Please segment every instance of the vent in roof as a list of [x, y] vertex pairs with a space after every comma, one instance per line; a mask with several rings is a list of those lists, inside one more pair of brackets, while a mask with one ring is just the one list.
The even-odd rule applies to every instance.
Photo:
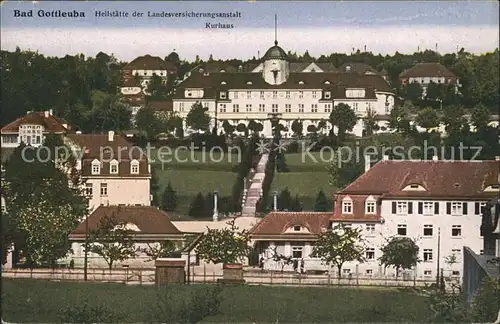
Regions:
[[245, 84], [250, 85], [253, 83], [251, 81], [246, 81], [248, 82]]
[[330, 84], [330, 82], [328, 80], [323, 83], [325, 84]]
[[227, 71], [223, 69], [220, 70], [221, 73], [225, 73]]
[[209, 76], [209, 74], [210, 73], [206, 72], [202, 74], [205, 76]]
[[221, 81], [221, 85], [225, 85], [227, 83], [225, 81]]
[[298, 84], [304, 84], [304, 82], [303, 81], [299, 81]]

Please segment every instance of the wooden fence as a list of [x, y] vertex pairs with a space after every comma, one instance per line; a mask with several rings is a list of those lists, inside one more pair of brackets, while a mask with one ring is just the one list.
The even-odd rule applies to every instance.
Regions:
[[[392, 277], [364, 277], [342, 278], [340, 279], [335, 276], [326, 274], [306, 274], [244, 271], [244, 279], [248, 284], [275, 285], [312, 286], [360, 286], [367, 287], [371, 286], [394, 287], [421, 287], [433, 283], [433, 280], [412, 279], [412, 280], [396, 279]], [[87, 280], [95, 282], [109, 282], [129, 284], [148, 285], [154, 284], [155, 280], [155, 269], [148, 268], [130, 269], [115, 269], [89, 268], [87, 274]], [[4, 269], [2, 272], [2, 278], [25, 279], [41, 279], [59, 281], [84, 281], [84, 269], [38, 269]], [[190, 273], [187, 281], [191, 283], [213, 283], [222, 278], [222, 274], [214, 272], [206, 272], [202, 273]]]

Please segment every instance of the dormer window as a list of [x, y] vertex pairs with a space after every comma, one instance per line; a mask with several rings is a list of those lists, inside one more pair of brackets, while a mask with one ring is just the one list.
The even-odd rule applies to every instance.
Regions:
[[351, 199], [349, 198], [345, 198], [342, 203], [342, 210], [343, 214], [352, 214], [353, 210], [353, 204]]
[[366, 211], [365, 209], [366, 214], [375, 214], [376, 210], [376, 202], [374, 201], [367, 201], [365, 206]]
[[330, 84], [330, 82], [328, 80], [323, 83], [325, 84]]
[[248, 85], [252, 85], [252, 82], [251, 81], [247, 81], [246, 85], [247, 84]]
[[330, 99], [331, 97], [331, 92], [330, 91], [326, 91], [325, 93], [324, 91], [324, 98], [326, 99]]
[[219, 84], [224, 85], [227, 83], [225, 81], [220, 81], [222, 82]]
[[301, 226], [299, 225], [297, 225], [293, 227], [293, 230], [296, 231], [300, 231], [301, 230]]
[[100, 162], [97, 160], [93, 160], [91, 166], [91, 174], [94, 175], [99, 175], [100, 173]]
[[131, 166], [130, 173], [133, 174], [139, 174], [139, 162], [137, 160], [133, 160], [132, 162], [131, 160], [131, 164], [130, 168]]
[[410, 187], [412, 189], [418, 189], [419, 187], [419, 185], [417, 184], [411, 184]]
[[226, 92], [222, 91], [220, 93], [220, 99], [226, 99]]
[[114, 160], [110, 162], [110, 174], [118, 174], [118, 161]]
[[304, 82], [303, 81], [299, 81], [298, 84], [304, 84]]

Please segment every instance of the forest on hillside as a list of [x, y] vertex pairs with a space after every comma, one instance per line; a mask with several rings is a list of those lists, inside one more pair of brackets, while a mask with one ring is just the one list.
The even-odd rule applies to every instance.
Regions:
[[[130, 127], [130, 113], [120, 94], [119, 87], [122, 83], [121, 69], [126, 63], [118, 61], [114, 56], [100, 52], [94, 57], [87, 57], [82, 54], [62, 57], [49, 57], [33, 51], [25, 51], [18, 48], [13, 52], [1, 51], [0, 81], [2, 85], [1, 98], [2, 111], [0, 122], [3, 126], [29, 111], [40, 111], [52, 109], [55, 115], [64, 118], [77, 129], [93, 132], [126, 129]], [[370, 52], [358, 51], [352, 54], [335, 53], [314, 58], [307, 51], [301, 55], [289, 52], [290, 61], [299, 62], [329, 62], [338, 67], [345, 63], [365, 62], [379, 71], [383, 69], [387, 71], [390, 83], [397, 93], [401, 95], [404, 89], [399, 85], [398, 76], [401, 72], [420, 62], [439, 62], [459, 76], [461, 85], [459, 103], [467, 109], [481, 104], [489, 108], [492, 113], [498, 112], [499, 102], [499, 52], [498, 48], [491, 52], [479, 55], [471, 54], [462, 49], [456, 53], [441, 54], [429, 50], [411, 54], [376, 55]], [[180, 76], [203, 62], [198, 56], [195, 61], [189, 62], [181, 59], [179, 70]], [[258, 60], [254, 59], [247, 61], [235, 59], [223, 61], [227, 64], [236, 66]]]

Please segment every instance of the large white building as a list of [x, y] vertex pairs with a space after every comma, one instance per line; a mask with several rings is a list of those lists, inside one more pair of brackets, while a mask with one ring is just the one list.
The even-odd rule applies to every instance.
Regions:
[[[415, 270], [401, 272], [400, 277], [424, 279], [429, 280], [436, 278], [438, 268], [444, 270], [445, 275], [460, 278], [463, 267], [462, 252], [465, 245], [479, 254], [483, 252], [483, 240], [480, 233], [482, 207], [500, 192], [498, 180], [500, 169], [500, 159], [495, 161], [396, 161], [386, 158], [372, 166], [367, 164], [365, 173], [347, 187], [336, 194], [334, 213], [288, 212], [271, 212], [249, 232], [259, 258], [263, 256], [266, 261], [264, 269], [280, 270], [280, 265], [273, 258], [274, 249], [279, 254], [305, 260], [305, 270], [333, 270], [323, 264], [320, 259], [311, 257], [314, 243], [321, 233], [341, 223], [352, 228], [360, 228], [365, 250], [365, 262], [348, 262], [343, 265], [342, 272], [344, 276], [351, 274], [363, 277], [374, 277], [395, 276], [394, 267], [385, 269], [378, 260], [382, 255], [381, 248], [393, 237], [410, 237], [419, 245], [419, 262]], [[284, 270], [291, 270], [291, 266], [287, 265]], [[454, 263], [446, 262], [455, 259]]]
[[[235, 126], [240, 123], [247, 125], [251, 119], [263, 124], [263, 136], [272, 136], [271, 118], [278, 118], [281, 124], [289, 130], [282, 134], [286, 137], [292, 135], [291, 124], [295, 119], [303, 122], [304, 134], [310, 124], [317, 126], [321, 120], [328, 121], [333, 107], [341, 102], [347, 104], [361, 117], [353, 130], [354, 134], [361, 136], [363, 128], [363, 118], [370, 109], [382, 120], [389, 115], [394, 105], [394, 95], [389, 85], [380, 74], [375, 74], [344, 72], [324, 72], [315, 62], [301, 69], [302, 72], [291, 72], [290, 63], [284, 50], [275, 43], [262, 58], [262, 62], [251, 72], [215, 72], [195, 71], [179, 85], [173, 100], [173, 111], [185, 119], [193, 104], [199, 102], [207, 109], [212, 121], [211, 127], [216, 125], [219, 133], [222, 129], [222, 122], [228, 121]], [[331, 124], [327, 123], [327, 131], [331, 130]], [[385, 126], [385, 121], [380, 121], [381, 126]]]

